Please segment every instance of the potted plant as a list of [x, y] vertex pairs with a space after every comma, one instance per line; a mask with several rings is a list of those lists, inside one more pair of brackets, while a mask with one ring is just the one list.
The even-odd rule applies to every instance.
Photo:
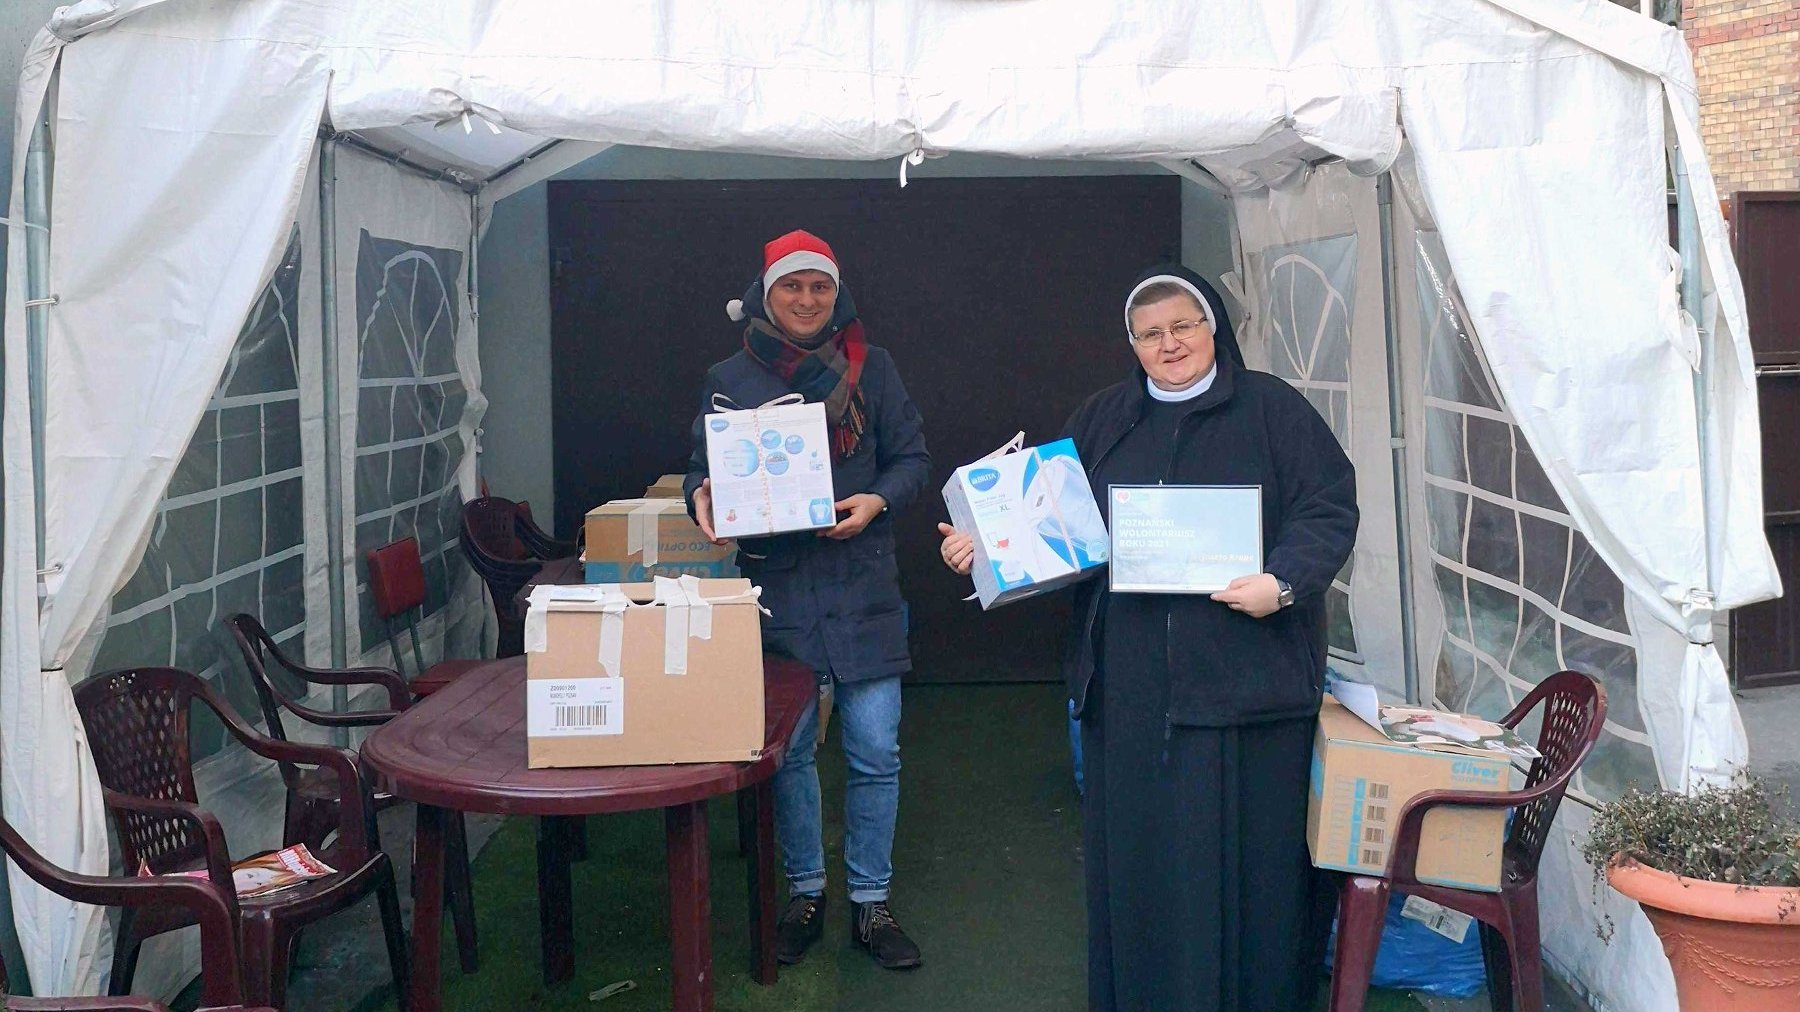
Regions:
[[1800, 826], [1780, 819], [1773, 811], [1770, 792], [1760, 780], [1746, 775], [1728, 786], [1704, 788], [1690, 795], [1632, 790], [1604, 807], [1595, 820], [1583, 854], [1618, 892], [1639, 903], [1659, 935], [1673, 970], [1682, 1010], [1800, 1010]]

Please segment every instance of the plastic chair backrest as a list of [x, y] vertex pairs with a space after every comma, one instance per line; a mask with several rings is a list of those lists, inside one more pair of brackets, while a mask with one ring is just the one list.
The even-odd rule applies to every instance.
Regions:
[[[197, 679], [187, 672], [165, 666], [106, 671], [75, 686], [74, 697], [102, 785], [117, 792], [146, 798], [197, 803], [189, 740], [189, 711], [194, 699]], [[127, 870], [134, 874], [141, 863], [159, 873], [207, 856], [205, 838], [192, 820], [127, 811], [121, 820], [120, 843]]]
[[1506, 847], [1523, 871], [1535, 872], [1554, 819], [1570, 779], [1597, 740], [1603, 728], [1606, 709], [1605, 690], [1594, 678], [1574, 671], [1562, 671], [1539, 683], [1501, 723], [1516, 729], [1541, 702], [1543, 713], [1537, 747], [1542, 757], [1534, 761], [1525, 785], [1526, 791], [1555, 780], [1558, 786], [1538, 799], [1515, 810], [1512, 827]]
[[425, 603], [425, 577], [417, 541], [408, 537], [368, 551], [366, 556], [369, 583], [378, 617], [388, 619], [403, 615]]
[[463, 506], [463, 527], [473, 541], [473, 546], [482, 553], [493, 558], [508, 561], [519, 561], [531, 558], [530, 552], [517, 532], [518, 506], [510, 500], [489, 496], [471, 500]]

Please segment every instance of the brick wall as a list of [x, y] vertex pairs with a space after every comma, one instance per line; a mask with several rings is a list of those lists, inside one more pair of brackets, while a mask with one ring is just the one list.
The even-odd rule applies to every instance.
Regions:
[[1701, 104], [1701, 130], [1721, 195], [1740, 190], [1800, 189], [1800, 0], [1689, 0], [1683, 3], [1682, 24], [1695, 60]]

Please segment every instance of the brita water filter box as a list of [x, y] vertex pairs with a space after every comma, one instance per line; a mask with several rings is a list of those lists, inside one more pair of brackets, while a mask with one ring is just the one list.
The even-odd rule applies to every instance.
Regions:
[[776, 403], [753, 409], [724, 411], [707, 415], [705, 422], [715, 530], [721, 538], [735, 538], [831, 527], [836, 523], [828, 427], [822, 403]]
[[1090, 576], [1108, 562], [1108, 533], [1072, 439], [1064, 439], [1046, 445], [1012, 451], [1012, 443], [1000, 452], [956, 470], [942, 492], [954, 526], [972, 537], [974, 544], [973, 581], [984, 610], [1061, 587]]

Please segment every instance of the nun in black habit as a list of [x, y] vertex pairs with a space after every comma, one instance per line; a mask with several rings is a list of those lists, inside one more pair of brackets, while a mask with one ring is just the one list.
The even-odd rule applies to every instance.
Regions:
[[[1126, 1012], [1282, 1011], [1311, 1009], [1330, 915], [1330, 892], [1319, 888], [1304, 839], [1311, 749], [1326, 663], [1325, 593], [1351, 552], [1358, 520], [1352, 467], [1326, 423], [1304, 397], [1275, 376], [1246, 368], [1221, 301], [1209, 283], [1182, 267], [1167, 264], [1144, 273], [1126, 300], [1125, 321], [1137, 364], [1128, 378], [1093, 395], [1067, 424], [1104, 511], [1108, 484], [1255, 485], [1262, 487], [1264, 569], [1211, 596], [1112, 593], [1103, 577], [1078, 584], [1064, 671], [1082, 728], [1085, 785], [1084, 817], [1090, 1009]], [[968, 573], [973, 550], [968, 537], [942, 524], [944, 562]]]

